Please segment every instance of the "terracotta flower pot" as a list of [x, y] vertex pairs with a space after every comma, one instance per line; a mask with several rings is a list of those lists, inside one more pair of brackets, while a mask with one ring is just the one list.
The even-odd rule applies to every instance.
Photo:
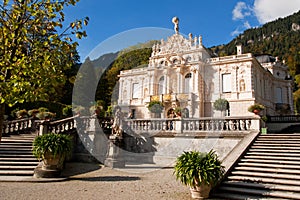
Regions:
[[253, 109], [253, 113], [257, 115], [258, 113], [259, 115], [260, 110], [255, 109], [254, 111]]
[[211, 189], [211, 185], [205, 184], [203, 183], [199, 186], [194, 187], [196, 188], [190, 188], [192, 198], [197, 199], [204, 199], [209, 197], [209, 194]]
[[50, 153], [46, 153], [44, 156], [43, 162], [42, 169], [47, 170], [55, 170], [60, 168], [61, 155], [60, 157], [60, 155], [56, 155], [55, 157]]

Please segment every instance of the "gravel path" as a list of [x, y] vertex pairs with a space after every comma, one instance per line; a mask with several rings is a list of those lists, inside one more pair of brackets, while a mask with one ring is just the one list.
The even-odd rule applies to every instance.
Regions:
[[47, 182], [43, 183], [33, 182], [0, 182], [0, 200], [7, 200], [14, 199], [23, 200], [34, 200], [41, 199], [54, 200], [74, 200], [79, 199], [92, 200], [94, 199], [113, 200], [191, 200], [188, 187], [183, 186], [180, 182], [177, 181], [173, 175], [173, 169], [171, 168], [152, 170], [146, 173], [142, 170], [146, 169], [142, 165], [137, 168], [132, 167], [131, 169], [132, 173], [103, 167], [96, 164], [68, 163], [64, 175], [69, 176], [70, 180], [59, 182]]

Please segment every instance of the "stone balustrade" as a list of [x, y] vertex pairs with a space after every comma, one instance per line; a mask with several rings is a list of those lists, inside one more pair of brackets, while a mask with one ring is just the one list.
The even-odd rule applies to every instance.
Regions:
[[[224, 118], [184, 118], [180, 119], [176, 118], [172, 119], [162, 119], [158, 118], [150, 119], [126, 119], [124, 122], [127, 128], [136, 133], [148, 132], [148, 133], [160, 131], [179, 133], [188, 132], [211, 131], [239, 131], [260, 130], [260, 122], [259, 118], [251, 117], [226, 117]], [[37, 120], [33, 120], [29, 118], [11, 121], [5, 121], [3, 129], [3, 134], [11, 134], [18, 133], [22, 131], [31, 131], [37, 127], [39, 130], [39, 135], [51, 132], [54, 133], [63, 133], [81, 128], [89, 130], [91, 117], [71, 117], [55, 121]], [[99, 120], [100, 126], [106, 133], [110, 133], [112, 124], [112, 119], [103, 119]]]
[[259, 118], [251, 117], [226, 117], [224, 118], [201, 118], [197, 119], [193, 118], [173, 119], [140, 119], [126, 120], [126, 124], [131, 130], [137, 133], [145, 132], [168, 131], [179, 133], [189, 132], [210, 131], [242, 131], [259, 130], [260, 126], [260, 122]]
[[34, 128], [35, 128], [34, 123], [32, 118], [24, 118], [26, 119], [22, 119], [10, 121], [4, 121], [2, 132], [3, 135], [7, 135], [30, 131]]

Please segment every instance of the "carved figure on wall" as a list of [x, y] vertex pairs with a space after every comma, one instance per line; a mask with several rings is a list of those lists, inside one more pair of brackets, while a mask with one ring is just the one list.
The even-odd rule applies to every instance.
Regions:
[[112, 134], [118, 136], [122, 136], [123, 128], [123, 121], [124, 117], [122, 111], [121, 113], [121, 108], [117, 106], [115, 109], [114, 121], [112, 127]]

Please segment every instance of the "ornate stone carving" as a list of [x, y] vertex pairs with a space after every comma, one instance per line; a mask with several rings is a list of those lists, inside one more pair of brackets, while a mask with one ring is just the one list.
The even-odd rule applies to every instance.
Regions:
[[174, 30], [176, 34], [179, 34], [179, 18], [178, 17], [174, 17], [173, 16], [172, 21], [174, 24]]

